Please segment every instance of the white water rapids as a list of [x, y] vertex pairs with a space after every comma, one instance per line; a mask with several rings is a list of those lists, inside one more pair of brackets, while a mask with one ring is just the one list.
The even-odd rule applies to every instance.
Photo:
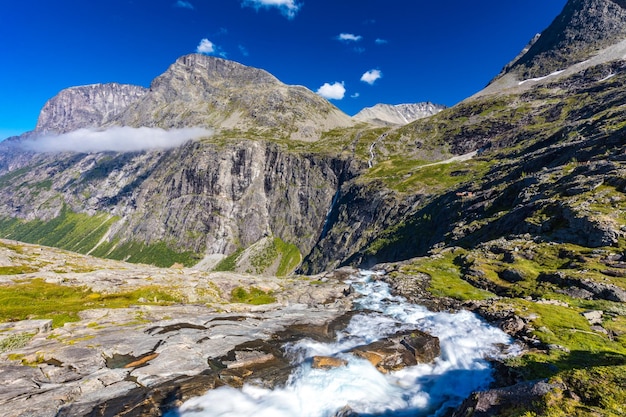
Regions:
[[[487, 388], [492, 379], [490, 368], [485, 358], [497, 357], [507, 353], [502, 348], [511, 344], [511, 339], [500, 330], [487, 324], [472, 313], [464, 311], [456, 313], [432, 312], [421, 306], [410, 304], [402, 297], [391, 296], [388, 284], [371, 279], [372, 274], [364, 272], [351, 283], [361, 296], [356, 303], [362, 313], [354, 316], [348, 326], [332, 344], [305, 340], [284, 347], [297, 365], [286, 386], [272, 390], [247, 385], [240, 389], [224, 387], [210, 391], [204, 396], [191, 399], [167, 417], [199, 417], [331, 417], [347, 406], [361, 416], [440, 416], [451, 407], [457, 406], [474, 391]], [[441, 354], [432, 364], [422, 364], [384, 375], [375, 369], [368, 361], [344, 352], [394, 334], [402, 330], [413, 330], [417, 328], [440, 338]], [[338, 357], [349, 361], [347, 366], [330, 370], [312, 369], [311, 358], [317, 355]]]

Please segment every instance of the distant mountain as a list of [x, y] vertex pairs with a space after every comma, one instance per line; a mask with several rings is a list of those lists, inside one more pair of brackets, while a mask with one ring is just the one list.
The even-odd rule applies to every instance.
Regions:
[[366, 122], [383, 125], [405, 125], [419, 119], [431, 116], [446, 108], [446, 106], [435, 104], [428, 102], [422, 103], [392, 105], [384, 104], [378, 104], [372, 107], [366, 108], [362, 110], [352, 118], [357, 121]]

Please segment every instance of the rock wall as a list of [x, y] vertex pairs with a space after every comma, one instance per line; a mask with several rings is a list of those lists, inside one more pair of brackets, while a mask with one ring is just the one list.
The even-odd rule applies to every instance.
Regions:
[[108, 84], [97, 84], [70, 88], [63, 90], [45, 104], [40, 114], [35, 131], [39, 133], [65, 133], [82, 128], [91, 128], [100, 127], [107, 120], [118, 115], [132, 103], [144, 96], [148, 90], [139, 86], [112, 83]]
[[89, 214], [108, 213], [119, 218], [107, 235], [107, 240], [123, 242], [137, 241], [147, 244], [164, 242], [177, 251], [228, 255], [241, 248], [246, 248], [265, 237], [273, 235], [297, 246], [303, 254], [309, 253], [317, 242], [324, 226], [328, 212], [338, 188], [358, 172], [359, 167], [348, 160], [282, 151], [279, 146], [263, 142], [243, 140], [226, 145], [191, 142], [175, 150], [132, 153], [68, 154], [45, 157], [41, 154], [38, 166], [19, 175], [11, 182], [20, 182], [19, 192], [10, 184], [0, 188], [0, 194], [5, 202], [0, 211], [0, 217], [50, 221], [58, 216], [65, 207], [71, 211]]

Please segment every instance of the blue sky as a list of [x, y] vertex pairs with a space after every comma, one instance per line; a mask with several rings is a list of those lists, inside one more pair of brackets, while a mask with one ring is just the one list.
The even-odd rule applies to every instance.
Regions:
[[128, 83], [146, 86], [180, 56], [200, 51], [268, 70], [285, 83], [302, 85], [331, 97], [334, 104], [350, 115], [377, 103], [395, 104], [428, 101], [451, 106], [479, 90], [539, 32], [549, 25], [562, 9], [567, 0], [486, 0], [473, 2], [445, 0], [431, 1], [411, 0], [20, 0], [0, 0], [0, 126], [0, 138], [34, 129], [41, 106], [61, 89], [77, 85], [110, 82]]

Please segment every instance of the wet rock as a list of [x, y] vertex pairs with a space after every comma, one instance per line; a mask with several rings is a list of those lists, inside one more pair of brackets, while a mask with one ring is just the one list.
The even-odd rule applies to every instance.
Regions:
[[345, 406], [331, 417], [359, 417], [359, 414], [353, 411], [351, 407], [347, 406]]
[[525, 322], [518, 316], [513, 316], [504, 320], [499, 324], [499, 328], [509, 335], [513, 335], [517, 334], [522, 331], [525, 327]]
[[439, 338], [427, 334], [418, 330], [400, 332], [395, 335], [373, 343], [353, 349], [351, 353], [367, 360], [381, 372], [386, 373], [399, 370], [409, 366], [413, 366], [419, 363], [431, 363], [440, 353]]
[[313, 358], [312, 367], [315, 369], [328, 369], [339, 368], [347, 365], [347, 361], [339, 358], [330, 357], [322, 356], [314, 356]]

